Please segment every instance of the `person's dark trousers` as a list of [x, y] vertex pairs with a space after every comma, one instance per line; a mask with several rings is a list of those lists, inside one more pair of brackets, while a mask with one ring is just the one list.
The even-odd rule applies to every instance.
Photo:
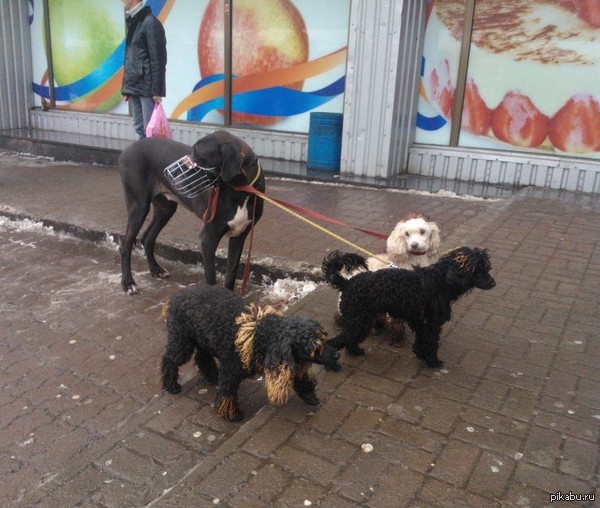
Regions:
[[130, 100], [132, 109], [134, 127], [139, 139], [146, 137], [145, 131], [153, 112], [155, 103], [152, 97], [138, 96], [130, 96]]

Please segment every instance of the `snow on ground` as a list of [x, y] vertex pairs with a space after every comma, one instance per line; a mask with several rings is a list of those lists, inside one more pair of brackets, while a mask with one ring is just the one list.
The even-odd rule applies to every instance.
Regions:
[[28, 232], [32, 232], [46, 234], [54, 234], [53, 228], [51, 227], [44, 226], [42, 222], [39, 222], [28, 219], [17, 220], [13, 220], [6, 217], [0, 216], [0, 229], [5, 231]]
[[[441, 197], [466, 201], [478, 201], [493, 202], [502, 201], [502, 198], [495, 198], [478, 196], [466, 194], [461, 194], [443, 189], [433, 192], [432, 191], [409, 189], [401, 189], [388, 187], [380, 188], [349, 183], [316, 181], [311, 180], [310, 184], [315, 185], [343, 187], [353, 189], [359, 189], [371, 191], [376, 191], [385, 190], [385, 192], [413, 194], [434, 197]], [[297, 182], [301, 180], [283, 177], [270, 177], [269, 182], [277, 181], [282, 182], [290, 181]], [[309, 183], [307, 179], [304, 183]]]
[[[301, 281], [290, 278], [278, 279], [274, 281], [264, 275], [261, 284], [248, 287], [248, 295], [264, 304], [276, 305], [280, 310], [285, 310], [306, 296], [317, 288], [318, 284], [312, 281]], [[28, 219], [14, 220], [0, 215], [0, 231], [6, 231], [20, 233], [32, 233], [51, 236], [80, 242], [85, 241], [65, 233], [56, 232], [51, 226], [46, 226], [41, 222]], [[118, 244], [112, 236], [107, 234], [105, 240], [96, 245], [110, 251], [115, 252], [119, 249]], [[202, 273], [201, 265], [193, 265], [179, 263], [189, 273]], [[115, 272], [110, 282], [118, 285], [121, 275]], [[36, 248], [35, 243], [28, 242], [27, 247]], [[136, 248], [134, 252], [139, 255], [143, 254], [141, 249]]]
[[288, 277], [283, 279], [278, 279], [274, 282], [269, 281], [265, 281], [260, 290], [262, 296], [261, 300], [265, 303], [278, 306], [282, 310], [286, 310], [295, 303], [299, 301], [317, 288], [320, 285], [312, 281], [299, 281]]

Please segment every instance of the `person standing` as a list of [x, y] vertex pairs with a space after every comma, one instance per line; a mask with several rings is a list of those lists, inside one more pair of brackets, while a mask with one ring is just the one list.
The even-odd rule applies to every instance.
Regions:
[[142, 0], [123, 0], [125, 9], [127, 30], [123, 79], [121, 92], [124, 101], [130, 101], [133, 116], [134, 128], [140, 139], [146, 137], [145, 130], [153, 111], [155, 104], [161, 103], [162, 99], [166, 94], [166, 82], [165, 78], [167, 57], [165, 31], [161, 23], [152, 13], [150, 7], [144, 5]]

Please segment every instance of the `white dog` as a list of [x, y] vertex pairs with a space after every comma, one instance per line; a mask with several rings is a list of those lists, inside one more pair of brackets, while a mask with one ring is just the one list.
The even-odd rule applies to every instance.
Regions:
[[410, 269], [415, 266], [423, 267], [434, 263], [437, 259], [441, 242], [439, 229], [436, 223], [429, 220], [426, 216], [418, 214], [410, 214], [397, 223], [387, 240], [386, 253], [367, 259], [370, 272], [389, 267], [390, 263], [399, 268]]

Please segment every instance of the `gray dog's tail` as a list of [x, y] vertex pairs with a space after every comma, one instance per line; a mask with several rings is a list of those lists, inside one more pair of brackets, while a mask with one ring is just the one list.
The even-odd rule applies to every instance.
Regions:
[[368, 270], [367, 261], [363, 256], [353, 253], [344, 253], [338, 250], [334, 250], [324, 258], [322, 265], [322, 272], [327, 283], [340, 291], [343, 291], [347, 281], [341, 274], [342, 269], [350, 273], [358, 269]]

